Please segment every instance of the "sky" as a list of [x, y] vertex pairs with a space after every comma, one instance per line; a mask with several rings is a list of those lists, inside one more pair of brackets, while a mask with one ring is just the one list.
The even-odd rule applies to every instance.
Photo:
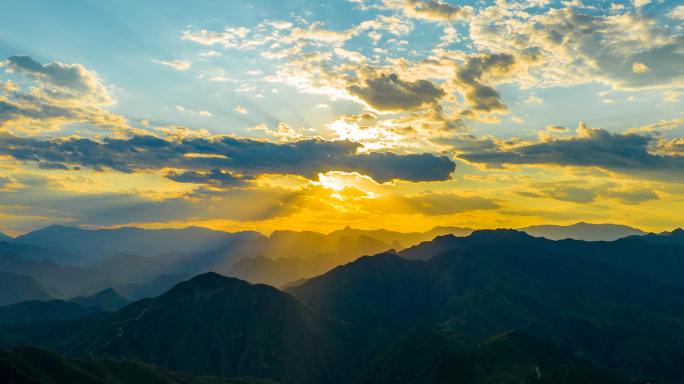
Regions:
[[310, 230], [328, 232], [348, 225], [355, 228], [424, 231], [436, 226], [491, 228], [584, 222], [623, 224], [655, 232], [681, 227], [684, 199], [684, 4], [669, 0], [595, 1], [346, 0], [326, 1], [69, 1], [5, 0], [0, 18], [0, 232], [13, 236], [54, 224], [92, 228], [138, 227], [155, 228], [198, 226], [231, 231]]

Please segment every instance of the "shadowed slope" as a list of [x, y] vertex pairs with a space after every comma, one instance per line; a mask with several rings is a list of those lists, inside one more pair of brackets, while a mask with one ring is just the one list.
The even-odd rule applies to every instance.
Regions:
[[426, 262], [405, 259], [387, 254], [365, 257], [286, 290], [309, 306], [371, 330], [389, 331], [423, 318], [442, 325], [465, 340], [475, 341], [514, 329], [529, 333], [536, 337], [551, 341], [566, 350], [604, 366], [633, 372], [645, 376], [656, 375], [671, 379], [680, 379], [684, 371], [684, 288], [668, 284], [644, 272], [590, 259], [593, 253], [582, 257], [562, 252], [565, 247], [544, 239], [538, 239], [513, 231], [498, 239], [439, 254]]
[[311, 310], [289, 295], [267, 285], [252, 285], [246, 282], [212, 273], [207, 273], [177, 285], [159, 297], [138, 301], [113, 314], [61, 323], [11, 329], [28, 341], [74, 357], [104, 357], [122, 359], [132, 359], [194, 374], [210, 374], [228, 377], [246, 375], [269, 378], [288, 383], [320, 383], [335, 382], [354, 365], [353, 351], [365, 344], [366, 337], [355, 327]]
[[22, 384], [26, 383], [37, 384], [77, 383], [88, 384], [121, 383], [132, 384], [136, 383], [145, 384], [275, 384], [275, 382], [250, 378], [223, 379], [216, 377], [203, 376], [199, 377], [181, 373], [174, 373], [155, 366], [131, 361], [85, 360], [69, 359], [44, 349], [24, 346], [20, 346], [7, 350], [0, 350], [0, 376], [5, 384]]

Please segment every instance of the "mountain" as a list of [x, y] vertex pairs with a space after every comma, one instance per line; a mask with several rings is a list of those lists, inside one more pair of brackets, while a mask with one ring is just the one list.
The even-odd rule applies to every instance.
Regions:
[[135, 300], [139, 300], [145, 298], [152, 298], [160, 295], [170, 289], [178, 283], [189, 280], [191, 276], [185, 273], [180, 273], [178, 274], [163, 274], [159, 276], [154, 280], [148, 283], [138, 284], [139, 283], [116, 285], [112, 285], [111, 287], [125, 297]]
[[[469, 344], [515, 329], [554, 343], [566, 351], [607, 368], [627, 371], [640, 376], [656, 376], [675, 381], [681, 379], [684, 371], [684, 286], [667, 283], [652, 272], [600, 260], [601, 248], [591, 248], [611, 243], [592, 243], [577, 241], [556, 242], [513, 231], [499, 238], [438, 254], [427, 261], [411, 260], [388, 254], [364, 257], [286, 290], [311, 308], [352, 323], [370, 332], [380, 334], [392, 331], [422, 319], [433, 322]], [[625, 239], [615, 249], [626, 249], [642, 243], [641, 255], [623, 252], [624, 263], [636, 265], [648, 259], [655, 266], [672, 255], [660, 255], [657, 249], [644, 242]], [[578, 246], [565, 253], [568, 244]]]
[[104, 284], [114, 284], [115, 278], [105, 272], [89, 268], [83, 268], [71, 266], [60, 266], [50, 260], [46, 259], [42, 261], [26, 260], [13, 253], [0, 254], [0, 271], [14, 273], [32, 277], [39, 281], [42, 285], [56, 289], [69, 296], [82, 294], [87, 287], [93, 284], [99, 283]]
[[119, 281], [125, 281], [133, 283], [140, 283], [149, 282], [167, 271], [168, 265], [163, 263], [156, 258], [123, 253], [117, 253], [89, 266], [91, 268], [105, 272], [112, 276]]
[[684, 230], [681, 228], [677, 228], [671, 232], [658, 234], [652, 233], [647, 234], [642, 236], [633, 236], [633, 238], [638, 238], [649, 243], [658, 244], [677, 244], [684, 245]]
[[287, 383], [326, 383], [339, 382], [343, 374], [350, 371], [355, 365], [354, 351], [361, 349], [368, 340], [366, 334], [354, 326], [322, 314], [303, 305], [291, 296], [267, 285], [253, 285], [241, 280], [226, 277], [213, 273], [208, 273], [179, 284], [157, 298], [140, 300], [116, 312], [94, 315], [87, 318], [57, 323], [44, 323], [10, 328], [7, 332], [23, 342], [46, 347], [71, 357], [82, 358], [104, 357], [139, 361], [193, 374], [207, 374], [228, 377], [245, 375], [268, 378]]
[[[194, 253], [181, 258], [179, 254], [169, 254], [159, 255], [159, 260], [172, 266], [168, 272], [185, 272], [191, 274], [199, 274], [210, 271], [220, 271], [236, 277], [254, 282], [262, 282], [277, 286], [282, 283], [323, 273], [336, 266], [356, 259], [361, 256], [374, 254], [392, 249], [401, 249], [432, 239], [436, 236], [452, 233], [466, 235], [471, 233], [472, 229], [452, 227], [437, 227], [427, 232], [402, 233], [384, 230], [365, 231], [346, 227], [345, 229], [326, 234], [309, 231], [298, 232], [294, 231], [274, 231], [270, 236], [251, 239], [236, 240], [222, 248], [200, 253]], [[257, 259], [262, 256], [276, 262], [272, 264], [269, 260]], [[298, 259], [303, 260], [290, 262], [282, 259]], [[284, 270], [282, 276], [276, 272], [280, 269]]]
[[58, 291], [47, 288], [42, 285], [32, 277], [25, 276], [7, 272], [0, 272], [0, 306], [4, 306], [29, 300], [48, 301], [62, 298], [62, 296]]
[[195, 227], [190, 227], [182, 229], [146, 229], [130, 227], [111, 229], [86, 230], [78, 228], [53, 225], [48, 227], [16, 237], [13, 242], [40, 246], [46, 248], [78, 254], [87, 258], [79, 265], [91, 264], [118, 252], [150, 256], [175, 250], [187, 253], [220, 248], [234, 240], [261, 237], [260, 233], [249, 231], [232, 233]]
[[[684, 285], [684, 245], [664, 243], [648, 244], [642, 236], [631, 236], [610, 242], [589, 242], [569, 239], [555, 241], [539, 238], [534, 241], [536, 247], [546, 247], [575, 256], [605, 263], [619, 265], [646, 274], [670, 284]], [[470, 236], [460, 237], [449, 235], [437, 237], [433, 241], [425, 242], [398, 252], [399, 256], [409, 259], [428, 260], [437, 254], [446, 251], [459, 249], [495, 239], [510, 239], [521, 238], [521, 232], [508, 229], [474, 231]]]
[[272, 381], [253, 378], [239, 378], [229, 379], [205, 376], [199, 377], [181, 373], [174, 373], [156, 366], [130, 361], [86, 360], [69, 359], [44, 349], [25, 346], [18, 346], [8, 350], [0, 349], [0, 375], [3, 379], [3, 384], [37, 384], [70, 383], [93, 384], [112, 383], [145, 384], [149, 383], [170, 384], [278, 384]]
[[630, 383], [660, 383], [664, 380], [638, 378], [622, 372], [616, 372], [588, 363], [561, 350], [553, 344], [536, 339], [522, 332], [514, 331], [499, 335], [485, 341], [469, 346], [442, 331], [436, 325], [421, 321], [381, 339], [363, 358], [364, 364], [345, 378], [344, 384], [357, 384], [368, 383], [379, 384], [403, 382], [444, 384], [451, 383], [468, 384], [473, 383], [515, 383], [532, 382], [553, 384], [560, 383], [625, 384]]
[[419, 244], [398, 252], [397, 254], [403, 258], [419, 260], [428, 260], [437, 254], [449, 250], [453, 250], [469, 246], [480, 243], [486, 242], [492, 239], [498, 239], [506, 237], [519, 237], [521, 232], [511, 229], [498, 229], [494, 230], [482, 230], [474, 231], [470, 234], [462, 237], [458, 237], [451, 234], [436, 237], [430, 241], [423, 242]]
[[50, 260], [55, 263], [62, 266], [80, 264], [86, 261], [86, 257], [65, 252], [62, 252], [33, 245], [27, 244], [17, 244], [5, 241], [0, 241], [0, 254], [12, 253], [25, 260], [37, 261]]
[[589, 241], [612, 241], [629, 236], [646, 234], [645, 232], [638, 229], [623, 225], [609, 224], [593, 224], [580, 222], [575, 224], [567, 226], [551, 225], [543, 225], [526, 227], [519, 230], [527, 233], [532, 236], [538, 237], [542, 237], [553, 240], [571, 239]]
[[436, 237], [450, 234], [457, 236], [468, 236], [474, 231], [470, 228], [452, 227], [436, 227], [426, 232], [414, 232], [404, 233], [382, 229], [376, 230], [367, 230], [353, 229], [348, 226], [343, 229], [331, 232], [328, 237], [336, 242], [340, 237], [345, 236], [351, 238], [356, 238], [363, 236], [373, 238], [388, 244], [392, 244], [392, 248], [402, 248], [412, 246], [422, 242], [431, 240]]
[[100, 307], [107, 311], [116, 311], [133, 302], [132, 301], [119, 295], [113, 288], [108, 288], [88, 297], [77, 297], [67, 300], [70, 302], [79, 304], [85, 307]]
[[364, 235], [360, 235], [356, 238], [345, 236], [339, 237], [335, 245], [336, 250], [307, 258], [294, 257], [273, 259], [262, 256], [242, 259], [233, 265], [224, 275], [239, 278], [254, 283], [262, 283], [277, 287], [296, 280], [313, 277], [322, 274], [339, 265], [352, 261], [365, 254], [374, 254], [390, 249], [391, 245]]
[[94, 313], [100, 312], [104, 309], [98, 306], [91, 306], [87, 307], [76, 303], [61, 300], [41, 301], [29, 300], [31, 301], [24, 301], [6, 306], [0, 306], [0, 327], [8, 326], [36, 321], [61, 321], [79, 318]]
[[8, 242], [14, 240], [14, 238], [10, 236], [3, 234], [5, 233], [0, 233], [0, 242]]

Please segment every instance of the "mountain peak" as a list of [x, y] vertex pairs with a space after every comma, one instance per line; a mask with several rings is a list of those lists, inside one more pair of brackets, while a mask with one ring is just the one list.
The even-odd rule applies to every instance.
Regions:
[[248, 282], [235, 278], [227, 277], [214, 272], [208, 272], [197, 276], [187, 281], [179, 283], [165, 294], [176, 295], [199, 291], [211, 291], [219, 289], [223, 287], [239, 284], [249, 284]]

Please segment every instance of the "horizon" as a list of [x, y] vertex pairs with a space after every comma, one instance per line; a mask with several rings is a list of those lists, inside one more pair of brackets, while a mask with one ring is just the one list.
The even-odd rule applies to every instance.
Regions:
[[[523, 231], [527, 228], [548, 226], [561, 228], [577, 226], [583, 224], [595, 226], [607, 225], [608, 226], [618, 226], [625, 227], [641, 231], [647, 234], [652, 233], [658, 234], [665, 233], [669, 233], [683, 227], [678, 227], [659, 232], [651, 232], [635, 227], [621, 224], [607, 223], [592, 223], [581, 221], [575, 223], [566, 225], [550, 224], [540, 224], [523, 227], [512, 228], [508, 227], [474, 228], [466, 227], [440, 226], [432, 227], [426, 230], [418, 231], [391, 231], [384, 228], [370, 228], [370, 229], [347, 226], [327, 232], [323, 232], [307, 230], [300, 231], [285, 229], [277, 229], [271, 232], [267, 232], [253, 231], [269, 238], [275, 232], [281, 231], [284, 232], [312, 232], [324, 235], [329, 235], [335, 232], [349, 230], [367, 231], [368, 232], [385, 230], [404, 234], [411, 233], [426, 233], [441, 228], [448, 228], [469, 229], [473, 231], [483, 231], [510, 230]], [[69, 228], [73, 228], [90, 231], [101, 230], [112, 230], [126, 228], [130, 228], [154, 230], [171, 229], [179, 230], [191, 228], [195, 228], [222, 231], [228, 233], [235, 233], [244, 231], [224, 231], [224, 230], [198, 226], [176, 227], [167, 227], [151, 228], [132, 226], [126, 226], [91, 228], [58, 224], [51, 224], [44, 227], [14, 235], [3, 232], [1, 233], [11, 237], [16, 238], [22, 235], [41, 230], [54, 226]]]
[[500, 1], [340, 0], [322, 3], [305, 0], [292, 4], [270, 0], [259, 3], [210, 1], [198, 5], [175, 1], [141, 4], [137, 2], [97, 3], [7, 2], [0, 22], [0, 232], [15, 236], [44, 227], [48, 223], [93, 229], [129, 226], [152, 229], [196, 226], [233, 232], [251, 230], [266, 234], [278, 230], [329, 232], [347, 226], [409, 232], [444, 226], [475, 228], [521, 228], [539, 225], [570, 225], [579, 221], [625, 225], [655, 234], [682, 226], [684, 191], [684, 5], [654, 1]]

